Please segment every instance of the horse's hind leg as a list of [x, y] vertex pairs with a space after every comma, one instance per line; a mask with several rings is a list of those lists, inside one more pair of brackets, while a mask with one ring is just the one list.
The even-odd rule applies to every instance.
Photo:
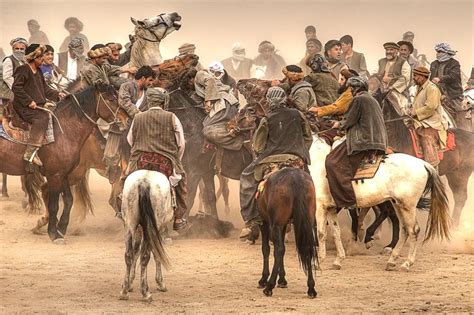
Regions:
[[326, 257], [326, 249], [327, 227], [327, 215], [328, 209], [324, 207], [318, 205], [316, 211], [317, 233], [319, 247], [318, 250], [318, 254], [320, 262], [322, 262]]
[[403, 225], [406, 230], [409, 246], [409, 250], [407, 259], [401, 266], [401, 270], [405, 271], [409, 271], [410, 267], [414, 264], [415, 260], [418, 235], [420, 231], [420, 227], [418, 225], [416, 218], [416, 209], [414, 206], [411, 210], [407, 209], [401, 212]]
[[143, 297], [145, 301], [150, 302], [152, 301], [152, 296], [149, 290], [147, 279], [147, 266], [149, 262], [150, 258], [150, 248], [146, 241], [142, 243], [142, 245], [140, 259], [141, 268], [140, 283], [140, 289]]
[[6, 173], [2, 173], [2, 196], [7, 198], [9, 197], [7, 185], [7, 175]]
[[400, 255], [400, 253], [403, 247], [406, 242], [408, 237], [408, 233], [404, 218], [401, 213], [405, 210], [399, 206], [395, 206], [397, 215], [401, 220], [402, 226], [402, 230], [401, 237], [391, 254], [386, 266], [386, 270], [394, 270], [396, 266], [396, 261]]
[[263, 267], [262, 276], [258, 283], [258, 287], [263, 289], [266, 285], [268, 280], [269, 274], [269, 259], [270, 249], [269, 238], [270, 236], [269, 225], [265, 220], [261, 226], [260, 224], [260, 228], [262, 236], [262, 249], [263, 263]]
[[361, 243], [364, 239], [365, 233], [364, 227], [363, 229], [364, 224], [365, 216], [366, 218], [368, 211], [372, 208], [368, 207], [366, 208], [360, 208], [360, 211], [358, 217], [358, 228], [357, 233], [358, 239]]
[[133, 258], [131, 267], [130, 282], [129, 291], [132, 292], [133, 290], [133, 283], [135, 278], [136, 272], [136, 266], [139, 256], [141, 245], [143, 241], [143, 230], [141, 226], [138, 226], [135, 231], [135, 233], [133, 239], [132, 247], [133, 253]]
[[225, 208], [225, 213], [228, 214], [230, 213], [229, 198], [230, 191], [229, 188], [229, 179], [221, 175], [218, 175], [219, 183], [219, 189], [217, 195], [218, 197], [220, 191], [224, 200]]
[[[280, 288], [287, 288], [288, 286], [286, 278], [285, 279], [286, 273], [284, 267], [284, 259], [282, 259], [281, 266], [279, 272], [278, 284], [277, 287]], [[283, 249], [282, 253], [283, 257], [284, 257], [286, 250], [285, 246], [285, 242], [283, 241]], [[283, 229], [284, 233], [284, 237], [283, 239], [284, 241], [287, 233], [286, 232], [286, 226], [287, 228], [286, 224]]]
[[348, 211], [351, 218], [351, 226], [352, 238], [355, 242], [356, 241], [358, 240], [358, 236], [359, 222], [357, 212], [357, 208], [348, 208]]
[[469, 171], [459, 170], [452, 173], [447, 174], [448, 183], [453, 193], [454, 201], [454, 207], [452, 217], [454, 227], [458, 227], [460, 223], [460, 219], [462, 211], [467, 199], [467, 191], [468, 181], [470, 177], [471, 172]]
[[64, 190], [62, 194], [63, 200], [63, 212], [59, 221], [58, 226], [58, 233], [59, 233], [64, 237], [66, 233], [69, 222], [70, 215], [71, 209], [73, 205], [73, 196], [71, 192], [70, 186], [67, 184], [64, 185]]
[[384, 252], [390, 253], [399, 241], [400, 226], [400, 223], [396, 213], [393, 207], [390, 202], [390, 206], [391, 207], [387, 208], [388, 214], [388, 216], [392, 223], [392, 238], [391, 243], [386, 246], [385, 245]]
[[329, 223], [333, 230], [333, 235], [336, 248], [336, 258], [334, 262], [333, 263], [333, 267], [338, 270], [342, 268], [342, 260], [344, 260], [346, 256], [345, 255], [345, 251], [342, 242], [341, 237], [341, 233], [340, 228], [338, 222], [337, 213], [335, 209], [331, 209], [328, 213], [328, 219]]
[[129, 292], [131, 287], [130, 275], [131, 275], [132, 266], [134, 259], [133, 246], [133, 242], [132, 233], [129, 228], [126, 234], [125, 239], [125, 247], [126, 245], [125, 256], [126, 270], [119, 299], [124, 300], [128, 300], [129, 296]]
[[272, 291], [275, 286], [277, 277], [280, 269], [282, 265], [283, 259], [284, 248], [285, 244], [284, 245], [285, 230], [283, 226], [273, 226], [271, 229], [271, 234], [274, 246], [274, 263], [271, 275], [267, 284], [263, 291], [266, 296], [272, 296]]

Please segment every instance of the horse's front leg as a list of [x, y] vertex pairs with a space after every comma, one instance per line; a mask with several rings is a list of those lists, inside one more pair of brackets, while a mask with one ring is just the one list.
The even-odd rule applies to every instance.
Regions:
[[2, 196], [8, 198], [9, 198], [8, 190], [7, 185], [7, 175], [6, 173], [2, 173]]
[[59, 196], [63, 186], [62, 183], [63, 182], [60, 178], [52, 177], [47, 179], [46, 185], [48, 192], [48, 201], [47, 206], [49, 215], [48, 226], [48, 234], [51, 240], [55, 243], [64, 243], [64, 236], [58, 233], [57, 226], [57, 216], [59, 204]]
[[73, 205], [73, 195], [72, 195], [70, 186], [69, 186], [67, 182], [64, 186], [64, 189], [62, 194], [63, 200], [63, 212], [59, 221], [58, 226], [58, 233], [60, 233], [64, 237], [66, 233], [69, 222], [71, 209]]

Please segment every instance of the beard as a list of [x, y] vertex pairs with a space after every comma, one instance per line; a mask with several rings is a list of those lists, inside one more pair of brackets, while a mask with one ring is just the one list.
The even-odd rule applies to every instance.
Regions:
[[391, 61], [391, 60], [395, 59], [395, 54], [390, 54], [386, 53], [386, 58]]

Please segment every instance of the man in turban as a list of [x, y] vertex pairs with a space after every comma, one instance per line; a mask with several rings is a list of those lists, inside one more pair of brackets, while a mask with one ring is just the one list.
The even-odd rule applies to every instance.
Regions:
[[61, 52], [55, 55], [54, 63], [61, 69], [66, 77], [70, 80], [75, 80], [84, 67], [85, 61], [84, 50], [83, 39], [79, 37], [73, 37], [68, 44], [68, 50], [64, 52]]
[[83, 24], [78, 18], [74, 17], [70, 17], [65, 20], [64, 26], [65, 28], [69, 33], [69, 34], [63, 41], [59, 49], [59, 52], [64, 52], [68, 50], [68, 46], [71, 41], [74, 37], [78, 37], [82, 39], [83, 41], [84, 51], [88, 51], [90, 46], [89, 43], [88, 39], [82, 32], [84, 26]]
[[260, 79], [264, 79], [268, 80], [277, 79], [281, 77], [281, 69], [287, 64], [282, 57], [276, 53], [275, 46], [270, 42], [265, 40], [259, 44], [258, 49], [259, 54], [254, 60], [254, 65], [251, 71], [251, 76]]
[[82, 71], [81, 71], [83, 87], [91, 86], [97, 83], [112, 84], [116, 89], [120, 88], [121, 84], [128, 80], [119, 76], [122, 73], [128, 73], [133, 74], [137, 71], [135, 67], [128, 67], [126, 66], [122, 67], [111, 65], [106, 62], [108, 57], [110, 54], [110, 48], [102, 44], [95, 44], [88, 53], [89, 60], [85, 64]]
[[[178, 57], [183, 57], [190, 54], [195, 54], [196, 47], [195, 44], [189, 43], [183, 43], [178, 49]], [[200, 62], [198, 62], [198, 63], [195, 67], [195, 69], [199, 71], [204, 69]]]
[[418, 88], [417, 92], [414, 99], [412, 110], [412, 114], [415, 119], [414, 126], [419, 137], [424, 157], [422, 158], [436, 168], [440, 162], [438, 152], [443, 151], [446, 145], [447, 135], [447, 123], [443, 118], [441, 102], [441, 93], [438, 87], [434, 83], [429, 80], [430, 73], [428, 69], [424, 67], [418, 67], [413, 70], [413, 79]]
[[266, 98], [269, 105], [268, 111], [265, 117], [261, 121], [254, 135], [253, 142], [253, 146], [258, 158], [244, 169], [240, 178], [240, 199], [241, 213], [242, 217], [245, 222], [245, 226], [240, 235], [241, 240], [247, 238], [251, 233], [252, 229], [261, 223], [256, 203], [255, 196], [259, 181], [262, 180], [262, 169], [266, 163], [286, 163], [298, 165], [307, 170], [307, 165], [311, 163], [309, 152], [312, 142], [312, 136], [310, 126], [304, 114], [297, 110], [292, 108], [288, 108], [286, 94], [284, 90], [277, 86], [273, 86], [267, 91]]
[[40, 67], [43, 63], [43, 55], [46, 47], [38, 44], [30, 44], [25, 51], [25, 58], [28, 64], [20, 65], [16, 70], [12, 90], [14, 94], [13, 105], [15, 110], [21, 118], [31, 125], [27, 147], [23, 158], [27, 161], [41, 167], [43, 164], [36, 153], [42, 145], [44, 137], [49, 121], [49, 114], [37, 107], [44, 107], [48, 100], [56, 101], [65, 96], [64, 94], [52, 89], [46, 84], [42, 73]]
[[49, 44], [49, 40], [47, 36], [44, 32], [40, 30], [40, 26], [37, 20], [32, 19], [27, 22], [28, 29], [31, 35], [28, 41], [30, 43], [34, 43], [46, 45]]
[[237, 80], [251, 78], [251, 68], [253, 64], [253, 60], [246, 58], [246, 52], [244, 47], [237, 41], [232, 47], [232, 56], [221, 61], [228, 74]]
[[348, 69], [348, 67], [342, 59], [342, 46], [340, 41], [336, 40], [329, 40], [325, 45], [324, 49], [324, 53], [327, 63], [327, 67], [335, 77], [335, 78], [339, 78], [340, 71], [343, 69]]
[[311, 69], [308, 65], [309, 62], [311, 58], [320, 53], [322, 48], [322, 44], [318, 39], [314, 38], [311, 38], [306, 41], [306, 48], [305, 57], [300, 61], [299, 65], [300, 67], [303, 71], [306, 76], [310, 73], [311, 73]]
[[465, 110], [462, 105], [463, 93], [461, 78], [461, 74], [460, 63], [454, 58], [456, 51], [452, 49], [448, 43], [440, 43], [435, 46], [436, 56], [436, 60], [432, 62], [430, 70], [431, 74], [430, 77], [431, 81], [439, 86], [445, 98], [442, 104], [457, 112]]
[[12, 49], [12, 55], [8, 56], [2, 60], [3, 67], [3, 71], [2, 75], [3, 81], [0, 86], [0, 98], [2, 99], [2, 103], [6, 104], [10, 100], [13, 98], [13, 94], [11, 90], [14, 82], [14, 71], [21, 65], [25, 64], [25, 51], [28, 45], [27, 41], [23, 38], [19, 37], [10, 41], [10, 45]]
[[218, 61], [214, 61], [209, 64], [209, 65], [208, 69], [210, 73], [214, 75], [215, 78], [219, 80], [225, 85], [226, 85], [230, 87], [230, 91], [238, 100], [238, 95], [237, 84], [236, 80], [231, 76], [230, 76], [222, 63]]
[[316, 99], [315, 94], [312, 88], [311, 84], [304, 80], [303, 81], [304, 75], [303, 70], [299, 67], [295, 65], [289, 65], [281, 69], [288, 83], [290, 88], [289, 99], [289, 103], [294, 107], [303, 113], [305, 113], [311, 107], [316, 105]]
[[175, 189], [176, 195], [176, 207], [174, 210], [174, 220], [173, 229], [176, 231], [183, 231], [187, 226], [187, 222], [185, 218], [187, 212], [186, 197], [187, 199], [186, 178], [184, 169], [181, 162], [185, 148], [185, 142], [183, 129], [180, 121], [175, 114], [166, 111], [169, 100], [169, 95], [166, 90], [159, 88], [150, 88], [147, 90], [148, 110], [136, 114], [132, 123], [127, 139], [132, 147], [131, 154], [126, 174], [128, 175], [137, 170], [143, 169], [161, 172], [168, 177], [171, 185]]

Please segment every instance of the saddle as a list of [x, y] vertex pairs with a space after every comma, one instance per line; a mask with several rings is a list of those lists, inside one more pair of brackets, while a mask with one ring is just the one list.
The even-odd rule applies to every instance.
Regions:
[[381, 163], [384, 162], [386, 156], [384, 155], [368, 154], [361, 162], [353, 178], [353, 180], [357, 181], [359, 180], [370, 179], [374, 177], [379, 168]]
[[[10, 101], [5, 106], [3, 112], [2, 123], [2, 127], [0, 131], [0, 136], [10, 141], [21, 144], [27, 144], [28, 142], [31, 125], [22, 119], [18, 114], [13, 107], [13, 103]], [[51, 116], [49, 122], [45, 137], [43, 139], [43, 145], [48, 144], [55, 141], [54, 140], [52, 119]]]
[[[413, 147], [415, 154], [417, 158], [423, 159], [424, 156], [422, 148], [420, 144], [420, 141], [419, 136], [416, 132], [415, 128], [411, 127], [410, 126], [409, 130]], [[455, 133], [453, 129], [448, 129], [447, 132], [447, 136], [446, 147], [444, 151], [440, 151], [438, 152], [438, 156], [440, 160], [443, 160], [444, 156], [444, 152], [451, 151], [452, 151], [456, 148], [456, 144]]]

